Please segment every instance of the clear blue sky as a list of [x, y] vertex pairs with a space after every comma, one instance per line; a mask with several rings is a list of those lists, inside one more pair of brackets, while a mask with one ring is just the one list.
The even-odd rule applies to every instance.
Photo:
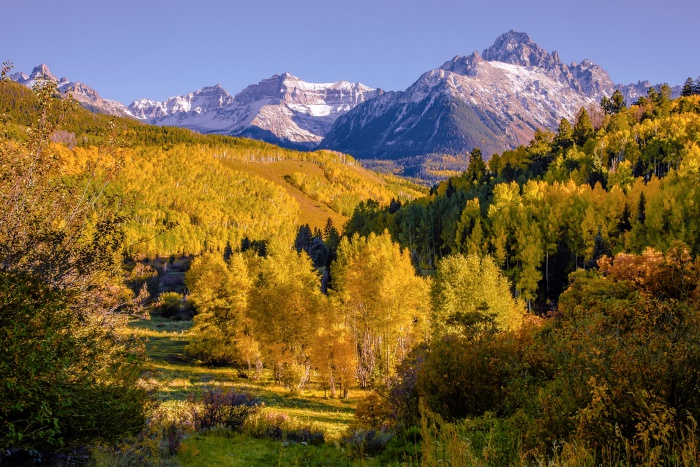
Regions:
[[686, 77], [700, 75], [700, 0], [584, 0], [580, 1], [520, 0], [465, 1], [449, 0], [311, 0], [281, 1], [277, 0], [225, 1], [214, 0], [26, 1], [7, 1], [0, 7], [0, 60], [13, 60], [16, 71], [30, 72], [34, 66], [45, 62], [56, 76], [82, 81], [96, 89], [104, 97], [127, 103], [143, 97], [159, 100], [219, 83], [233, 94], [262, 79], [287, 71], [309, 82], [357, 81], [387, 90], [403, 90], [425, 72], [458, 55], [466, 55], [489, 47], [498, 35], [512, 29], [528, 33], [533, 40], [548, 51], [558, 50], [564, 63], [589, 58], [605, 68], [615, 82], [630, 83], [644, 78], [656, 83], [682, 84]]

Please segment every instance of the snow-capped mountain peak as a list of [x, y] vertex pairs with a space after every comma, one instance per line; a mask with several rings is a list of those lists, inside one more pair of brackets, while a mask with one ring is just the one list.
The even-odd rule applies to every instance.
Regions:
[[556, 58], [538, 45], [525, 33], [512, 30], [498, 37], [492, 46], [484, 50], [482, 54], [485, 61], [498, 61], [526, 67], [535, 67], [548, 69], [557, 65], [558, 53]]
[[207, 87], [184, 96], [176, 96], [160, 102], [144, 99], [133, 102], [128, 108], [135, 117], [153, 124], [183, 126], [203, 132], [247, 136], [295, 147], [312, 148], [323, 138], [337, 118], [359, 104], [382, 92], [359, 83], [340, 81], [333, 83], [310, 83], [286, 72], [274, 75], [246, 88], [233, 97], [220, 85]]
[[307, 82], [289, 72], [274, 75], [244, 89], [234, 96], [218, 84], [159, 102], [151, 99], [136, 100], [127, 108], [116, 102], [103, 99], [91, 88], [80, 82], [55, 78], [46, 65], [35, 67], [30, 75], [16, 73], [10, 78], [30, 87], [44, 76], [57, 82], [60, 92], [71, 94], [85, 106], [93, 110], [120, 115], [127, 115], [152, 124], [186, 127], [200, 132], [252, 137], [292, 147], [307, 149], [322, 147], [347, 152], [358, 157], [381, 158], [398, 158], [435, 153], [459, 154], [479, 146], [486, 155], [528, 143], [536, 128], [555, 128], [563, 116], [571, 121], [582, 106], [590, 107], [619, 88], [630, 103], [645, 94], [650, 84], [645, 82], [623, 86], [614, 84], [605, 70], [590, 59], [565, 65], [556, 51], [549, 52], [538, 45], [525, 33], [512, 30], [499, 36], [489, 48], [463, 56], [459, 55], [422, 75], [404, 92], [386, 92], [358, 83], [343, 81], [320, 83]]
[[29, 78], [34, 80], [45, 79], [58, 82], [59, 81], [50, 71], [48, 66], [44, 64], [39, 64], [41, 65], [35, 67], [32, 71]]

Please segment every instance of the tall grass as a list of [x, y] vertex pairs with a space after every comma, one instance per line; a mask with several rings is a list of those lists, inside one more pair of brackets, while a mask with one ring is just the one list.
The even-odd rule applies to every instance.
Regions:
[[445, 466], [460, 467], [483, 466], [591, 467], [604, 466], [636, 466], [640, 467], [673, 466], [691, 467], [700, 465], [700, 442], [697, 432], [697, 423], [689, 415], [688, 422], [682, 431], [673, 431], [672, 436], [650, 439], [638, 438], [632, 441], [618, 434], [616, 439], [590, 441], [575, 438], [554, 442], [550, 445], [527, 448], [524, 431], [508, 419], [499, 419], [487, 413], [481, 417], [453, 422], [447, 422], [440, 415], [433, 413], [421, 402], [422, 463], [426, 466]]

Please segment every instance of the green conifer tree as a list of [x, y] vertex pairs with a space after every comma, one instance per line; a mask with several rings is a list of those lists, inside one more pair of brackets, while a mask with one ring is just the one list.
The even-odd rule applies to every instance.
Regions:
[[573, 128], [573, 139], [578, 146], [583, 146], [589, 138], [593, 136], [595, 132], [589, 115], [585, 108], [582, 106], [577, 115], [575, 124]]
[[688, 77], [684, 83], [683, 88], [682, 86], [681, 96], [686, 97], [690, 96], [694, 94], [694, 83], [692, 78]]

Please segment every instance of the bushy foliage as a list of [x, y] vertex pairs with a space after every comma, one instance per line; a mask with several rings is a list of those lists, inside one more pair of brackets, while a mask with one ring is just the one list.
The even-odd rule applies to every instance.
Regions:
[[628, 440], [652, 446], [656, 443], [667, 443], [683, 427], [689, 414], [696, 419], [700, 416], [699, 377], [697, 364], [700, 360], [700, 347], [696, 338], [700, 329], [700, 316], [697, 291], [699, 280], [696, 262], [691, 260], [686, 249], [678, 247], [664, 255], [649, 249], [642, 255], [619, 254], [613, 259], [601, 260], [601, 272], [580, 272], [573, 276], [572, 285], [562, 297], [561, 317], [547, 342], [557, 368], [561, 368], [541, 394], [546, 406], [544, 426], [548, 426], [552, 437], [561, 437], [572, 432], [585, 441], [621, 436]]
[[350, 426], [350, 430], [386, 430], [393, 424], [391, 418], [391, 409], [388, 401], [375, 392], [369, 392], [363, 399], [358, 402], [352, 422]]
[[352, 431], [340, 441], [347, 453], [352, 458], [363, 458], [366, 456], [371, 456], [376, 455], [382, 452], [394, 437], [394, 433], [386, 431], [370, 429], [361, 429]]
[[[147, 408], [147, 394], [137, 386], [143, 348], [118, 331], [124, 318], [115, 312], [125, 304], [123, 290], [118, 284], [123, 242], [122, 219], [109, 199], [102, 195], [109, 178], [89, 172], [68, 175], [48, 138], [55, 128], [52, 122], [63, 111], [55, 96], [55, 87], [46, 82], [35, 89], [40, 116], [23, 143], [0, 139], [0, 252], [0, 382], [0, 449], [53, 451], [99, 440], [112, 440], [139, 429], [144, 422]], [[0, 82], [0, 89], [8, 85]]]
[[518, 429], [507, 421], [495, 417], [490, 413], [486, 413], [482, 416], [477, 418], [470, 418], [456, 422], [448, 422], [439, 415], [432, 412], [423, 404], [420, 409], [421, 419], [420, 435], [422, 440], [421, 449], [423, 465], [438, 465], [443, 464], [455, 466], [488, 465], [528, 465], [520, 445], [521, 435]]
[[154, 313], [162, 317], [171, 318], [183, 312], [186, 306], [184, 297], [176, 292], [167, 292], [160, 294], [154, 308]]
[[[586, 459], [652, 465], [683, 457], [697, 447], [695, 421], [699, 415], [698, 363], [700, 359], [698, 289], [700, 282], [697, 263], [682, 244], [677, 244], [665, 254], [649, 249], [640, 255], [620, 254], [599, 260], [599, 269], [581, 270], [571, 276], [572, 284], [562, 296], [558, 318], [524, 325], [518, 333], [506, 331], [480, 341], [452, 335], [431, 344], [417, 370], [415, 390], [422, 403], [423, 438], [432, 437], [424, 444], [423, 459], [473, 458], [475, 463], [507, 456], [509, 464], [518, 451], [533, 459], [582, 457]], [[553, 453], [550, 446], [568, 446]]]
[[260, 401], [248, 393], [237, 391], [233, 389], [225, 390], [216, 387], [203, 389], [200, 397], [190, 396], [190, 400], [193, 404], [192, 409], [192, 417], [194, 429], [198, 431], [222, 426], [235, 431], [241, 431], [247, 419], [259, 410]]
[[474, 340], [466, 337], [451, 335], [433, 343], [420, 367], [416, 379], [416, 391], [430, 410], [449, 420], [477, 416], [487, 412], [506, 414], [524, 404], [549, 371], [547, 357], [539, 355], [532, 336], [532, 331], [528, 325], [523, 331], [495, 334], [486, 339]]

